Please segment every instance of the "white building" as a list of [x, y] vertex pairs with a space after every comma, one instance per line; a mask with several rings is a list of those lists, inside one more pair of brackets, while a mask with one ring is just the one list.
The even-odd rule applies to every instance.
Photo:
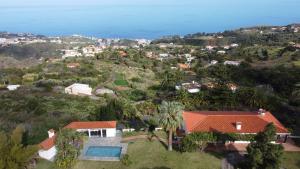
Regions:
[[[85, 133], [89, 137], [116, 137], [117, 130], [116, 129], [116, 121], [95, 121], [93, 122], [73, 122], [64, 127], [64, 128], [76, 130], [77, 132], [81, 132]], [[41, 158], [51, 161], [54, 161], [55, 156], [57, 152], [57, 150], [55, 144], [56, 135], [54, 130], [50, 129], [48, 132], [48, 138], [39, 144], [40, 149], [39, 149], [38, 153]]]
[[201, 86], [200, 84], [194, 81], [191, 83], [183, 83], [180, 85], [176, 85], [175, 88], [176, 90], [180, 90], [182, 89], [187, 91], [187, 92], [192, 94], [200, 92]]
[[13, 91], [18, 89], [20, 86], [21, 85], [8, 85], [7, 88], [9, 91]]
[[218, 63], [218, 61], [216, 60], [212, 60], [210, 63], [210, 65], [214, 65]]
[[238, 44], [234, 43], [230, 45], [232, 48], [235, 48], [239, 46]]
[[94, 54], [100, 53], [102, 52], [102, 48], [98, 47], [93, 46], [95, 45], [89, 45], [91, 46], [84, 47], [82, 50], [84, 56], [89, 57], [93, 57], [96, 55]]
[[89, 85], [85, 84], [74, 83], [73, 85], [72, 83], [72, 85], [65, 88], [65, 93], [75, 95], [92, 95], [92, 89]]
[[225, 60], [224, 65], [228, 65], [239, 66], [240, 65], [240, 61], [226, 61]]
[[79, 57], [83, 55], [76, 50], [64, 50], [64, 56], [63, 54], [62, 59], [65, 59], [71, 57]]
[[209, 45], [205, 47], [207, 51], [208, 50], [211, 51], [212, 50], [216, 47], [215, 46], [211, 46]]
[[216, 52], [219, 54], [226, 54], [226, 51], [222, 50]]

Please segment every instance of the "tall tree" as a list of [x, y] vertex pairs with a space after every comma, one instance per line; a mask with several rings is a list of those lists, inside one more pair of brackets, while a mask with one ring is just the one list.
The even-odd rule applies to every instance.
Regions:
[[247, 159], [248, 167], [246, 168], [261, 169], [278, 169], [280, 166], [281, 158], [283, 153], [283, 149], [282, 145], [278, 144], [274, 144], [270, 142], [275, 140], [274, 139], [276, 135], [276, 130], [275, 126], [271, 123], [269, 124], [268, 124], [263, 132], [258, 133], [253, 142], [250, 143], [247, 148], [248, 156], [247, 154]]
[[16, 169], [25, 168], [28, 164], [28, 163], [33, 157], [36, 153], [38, 149], [38, 147], [33, 145], [25, 146], [22, 143], [22, 141], [23, 135], [25, 131], [24, 127], [20, 125], [21, 126], [17, 126], [15, 130], [9, 135], [5, 134], [4, 132], [0, 132], [0, 169]]
[[77, 158], [79, 155], [82, 141], [81, 136], [81, 134], [71, 129], [63, 129], [58, 132], [56, 140], [57, 155], [56, 156], [55, 162], [58, 167], [62, 169], [68, 169], [75, 165]]
[[159, 108], [160, 117], [159, 120], [159, 124], [163, 126], [169, 134], [168, 139], [168, 150], [171, 151], [172, 151], [172, 145], [173, 139], [172, 141], [173, 132], [175, 132], [178, 127], [182, 124], [183, 119], [182, 117], [183, 107], [180, 103], [176, 102], [167, 102], [163, 101]]

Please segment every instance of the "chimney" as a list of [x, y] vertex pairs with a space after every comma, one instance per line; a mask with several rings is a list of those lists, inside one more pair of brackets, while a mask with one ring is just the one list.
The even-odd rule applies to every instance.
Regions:
[[242, 122], [236, 122], [236, 128], [237, 130], [241, 130], [242, 126]]
[[259, 115], [264, 116], [266, 111], [264, 109], [260, 108], [258, 112]]
[[49, 139], [50, 138], [51, 138], [55, 135], [55, 131], [52, 129], [51, 128], [48, 132]]

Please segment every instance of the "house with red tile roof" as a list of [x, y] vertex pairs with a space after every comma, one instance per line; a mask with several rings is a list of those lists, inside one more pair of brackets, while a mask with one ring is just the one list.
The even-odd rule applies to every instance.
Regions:
[[[73, 122], [64, 127], [64, 128], [73, 129], [77, 131], [77, 132], [81, 132], [85, 133], [89, 137], [115, 137], [116, 135], [116, 121], [93, 121], [91, 122]], [[47, 160], [53, 161], [57, 151], [55, 146], [55, 142], [56, 136], [55, 132], [52, 128], [48, 132], [48, 138], [43, 141], [39, 144], [40, 149], [38, 152], [39, 156]]]
[[277, 139], [281, 139], [285, 140], [290, 133], [270, 112], [261, 109], [257, 112], [253, 112], [231, 111], [210, 111], [188, 112], [184, 112], [183, 115], [184, 124], [182, 128], [186, 134], [197, 132], [212, 132], [225, 133], [248, 134], [256, 134], [264, 130], [269, 123], [273, 123], [275, 125], [277, 133]]

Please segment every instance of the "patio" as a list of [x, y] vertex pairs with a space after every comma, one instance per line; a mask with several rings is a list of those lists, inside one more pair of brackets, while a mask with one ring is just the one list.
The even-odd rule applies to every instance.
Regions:
[[81, 151], [79, 158], [80, 160], [84, 160], [103, 161], [120, 161], [120, 158], [118, 157], [104, 157], [90, 156], [86, 156], [86, 153], [89, 147], [101, 147], [106, 146], [117, 147], [121, 147], [121, 153], [120, 157], [127, 153], [127, 149], [128, 145], [127, 143], [121, 143], [121, 139], [122, 139], [121, 135], [118, 133], [116, 137], [105, 137], [107, 138], [99, 137], [89, 137], [87, 141], [85, 142], [82, 150]]

